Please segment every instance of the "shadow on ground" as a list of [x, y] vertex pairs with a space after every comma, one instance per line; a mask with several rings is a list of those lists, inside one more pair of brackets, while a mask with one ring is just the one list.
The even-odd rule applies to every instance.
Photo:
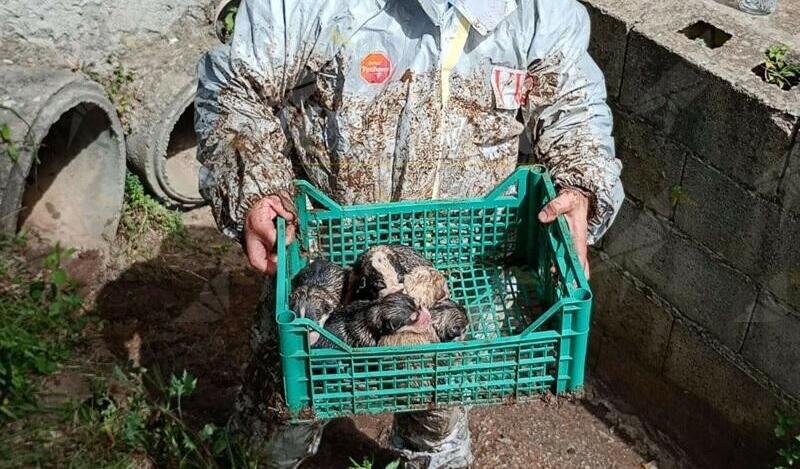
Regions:
[[[213, 226], [188, 225], [183, 236], [166, 239], [147, 260], [134, 263], [119, 273], [99, 290], [96, 301], [98, 314], [104, 321], [103, 340], [120, 364], [134, 363], [167, 377], [172, 373], [180, 374], [184, 369], [199, 379], [194, 395], [184, 403], [185, 413], [190, 422], [198, 424], [209, 422], [224, 425], [232, 414], [243, 370], [250, 353], [249, 339], [262, 284], [260, 277], [249, 269], [239, 247], [221, 236]], [[302, 467], [344, 469], [350, 465], [350, 458], [360, 462], [365, 458], [372, 459], [378, 468], [391, 461], [390, 453], [382, 449], [374, 439], [359, 430], [351, 419], [337, 419], [329, 424], [318, 455]], [[208, 224], [209, 214], [200, 220]]]

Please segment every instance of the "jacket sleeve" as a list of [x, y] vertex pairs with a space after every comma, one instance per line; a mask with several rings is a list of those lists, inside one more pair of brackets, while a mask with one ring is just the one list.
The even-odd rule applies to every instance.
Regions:
[[612, 133], [612, 116], [606, 101], [606, 89], [603, 75], [588, 53], [590, 22], [586, 9], [575, 0], [537, 0], [536, 31], [529, 53], [529, 67], [527, 79], [527, 100], [523, 109], [523, 114], [537, 159], [549, 168], [554, 181], [559, 188], [572, 187], [589, 194], [593, 203], [589, 223], [589, 243], [594, 244], [606, 231], [612, 223], [624, 199], [624, 194], [620, 178], [622, 163], [616, 158]]
[[266, 195], [291, 193], [294, 173], [288, 150], [290, 144], [285, 137], [277, 111], [287, 92], [298, 86], [307, 74], [305, 64], [314, 45], [318, 29], [305, 23], [305, 18], [315, 18], [313, 12], [303, 11], [310, 2], [295, 2], [294, 8], [284, 7], [284, 0], [245, 0], [237, 16], [232, 46], [215, 49], [202, 58], [198, 68], [199, 83], [195, 106], [196, 110], [195, 125], [198, 138], [198, 158], [202, 165], [200, 173], [200, 189], [205, 199], [209, 201], [220, 229], [229, 236], [240, 238], [246, 212], [255, 202]]

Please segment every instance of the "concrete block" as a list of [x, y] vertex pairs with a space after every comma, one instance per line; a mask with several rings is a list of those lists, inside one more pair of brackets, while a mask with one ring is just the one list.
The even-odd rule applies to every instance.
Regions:
[[611, 399], [615, 404], [626, 407], [630, 405], [637, 414], [670, 437], [690, 458], [699, 467], [718, 468], [747, 467], [727, 465], [736, 440], [731, 427], [708, 403], [685, 392], [679, 387], [669, 382], [660, 374], [635, 361], [630, 360], [631, 355], [628, 350], [604, 344], [598, 363], [593, 375], [606, 384], [617, 397]]
[[800, 139], [797, 139], [792, 150], [787, 169], [781, 184], [779, 192], [782, 200], [783, 207], [789, 212], [796, 215], [800, 215]]
[[688, 152], [681, 146], [668, 139], [655, 128], [644, 121], [624, 112], [615, 112], [615, 135], [617, 155], [623, 162], [622, 180], [627, 194], [635, 198], [665, 217], [672, 217], [672, 189], [680, 183], [684, 163]]
[[753, 276], [760, 276], [767, 267], [764, 261], [773, 226], [779, 208], [753, 193], [739, 186], [736, 182], [692, 156], [688, 159], [681, 189], [681, 196], [676, 208], [675, 223], [682, 230], [714, 251], [720, 253], [735, 266]]
[[712, 250], [721, 254], [734, 266], [761, 282], [767, 284], [776, 295], [793, 305], [800, 305], [800, 246], [796, 241], [800, 236], [800, 221], [797, 216], [783, 211], [779, 205], [742, 188], [734, 181], [694, 157], [690, 157], [687, 163], [682, 186], [682, 199], [676, 210], [675, 222], [680, 229]]
[[800, 313], [780, 303], [768, 293], [762, 293], [759, 298], [744, 345], [741, 353], [748, 361], [764, 372], [787, 392], [800, 400]]
[[[712, 57], [707, 61], [704, 68], [689, 60], [682, 49], [692, 47], [704, 49], [678, 33], [671, 32], [659, 35], [650, 31], [642, 32], [638, 28], [630, 33], [626, 63], [620, 101], [626, 109], [657, 127], [662, 133], [683, 144], [718, 168], [750, 188], [765, 193], [774, 193], [785, 165], [797, 116], [768, 104], [762, 99], [748, 93], [720, 76], [722, 72], [710, 70]], [[748, 67], [740, 66], [739, 75], [747, 74], [758, 62]]]
[[607, 236], [604, 249], [614, 263], [618, 264], [638, 278], [691, 319], [711, 331], [724, 343], [734, 349], [738, 349], [743, 339], [746, 328], [756, 297], [756, 287], [747, 277], [724, 265], [721, 261], [678, 233], [669, 223], [626, 201], [615, 225]]
[[604, 73], [609, 97], [612, 100], [616, 100], [618, 96], [623, 74], [623, 70], [629, 25], [623, 20], [599, 9], [588, 2], [584, 2], [591, 19], [591, 40], [589, 48], [590, 54]]
[[732, 361], [734, 355], [703, 335], [696, 329], [681, 321], [676, 321], [673, 328], [664, 369], [664, 376], [671, 382], [685, 390], [691, 397], [704, 401], [734, 427], [739, 435], [749, 435], [754, 453], [767, 454], [772, 442], [772, 432], [775, 422], [775, 412], [780, 406], [780, 402], [767, 387], [760, 384]]
[[633, 279], [626, 275], [606, 260], [607, 256], [596, 254], [591, 258], [592, 272], [591, 283], [594, 295], [593, 314], [593, 327], [602, 332], [604, 344], [628, 351], [630, 358], [656, 371], [660, 369], [664, 358], [673, 318], [671, 311], [655, 299], [652, 294], [645, 292], [642, 285], [637, 286]]

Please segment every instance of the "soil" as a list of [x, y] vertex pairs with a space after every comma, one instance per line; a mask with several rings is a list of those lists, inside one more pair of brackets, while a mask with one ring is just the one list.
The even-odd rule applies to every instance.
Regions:
[[[100, 362], [134, 362], [165, 376], [185, 369], [198, 378], [197, 392], [186, 404], [186, 415], [197, 422], [226, 423], [232, 412], [243, 369], [249, 354], [249, 335], [261, 288], [261, 279], [247, 265], [239, 246], [221, 236], [216, 229], [209, 209], [201, 208], [185, 214], [186, 235], [181, 238], [163, 240], [148, 258], [129, 264], [120, 260], [117, 267], [87, 275], [97, 264], [96, 255], [78, 256], [68, 267], [87, 282], [85, 289], [104, 322], [96, 347], [91, 353]], [[597, 398], [570, 399], [549, 397], [533, 403], [476, 408], [469, 414], [476, 468], [550, 468], [555, 469], [598, 468], [680, 467], [653, 449], [654, 445], [641, 435], [637, 442], [622, 435], [607, 409], [597, 405]], [[373, 459], [377, 469], [395, 459], [386, 447], [391, 426], [391, 415], [381, 415], [336, 419], [327, 426], [318, 455], [302, 465], [303, 469], [344, 469], [366, 457]], [[52, 394], [87, 392], [86, 386], [65, 372], [50, 379]]]

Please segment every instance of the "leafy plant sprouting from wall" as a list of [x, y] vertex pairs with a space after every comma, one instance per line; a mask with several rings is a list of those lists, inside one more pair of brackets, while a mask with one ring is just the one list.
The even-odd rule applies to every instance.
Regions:
[[16, 144], [12, 138], [12, 133], [11, 129], [7, 123], [2, 123], [0, 126], [0, 142], [3, 151], [12, 161], [17, 162], [19, 155], [19, 150]]
[[228, 43], [233, 35], [235, 27], [235, 20], [239, 9], [240, 1], [232, 0], [226, 5], [221, 12], [217, 20], [218, 22], [218, 27], [217, 31], [221, 34], [223, 42]]
[[770, 47], [766, 53], [766, 59], [763, 68], [764, 79], [769, 83], [776, 85], [785, 90], [787, 90], [796, 85], [800, 82], [800, 59], [794, 58], [791, 49], [786, 44], [777, 44]]
[[781, 412], [776, 412], [777, 422], [774, 431], [775, 436], [781, 441], [781, 446], [777, 452], [779, 460], [778, 464], [774, 466], [774, 469], [787, 469], [793, 467], [800, 467], [800, 417], [788, 415]]

